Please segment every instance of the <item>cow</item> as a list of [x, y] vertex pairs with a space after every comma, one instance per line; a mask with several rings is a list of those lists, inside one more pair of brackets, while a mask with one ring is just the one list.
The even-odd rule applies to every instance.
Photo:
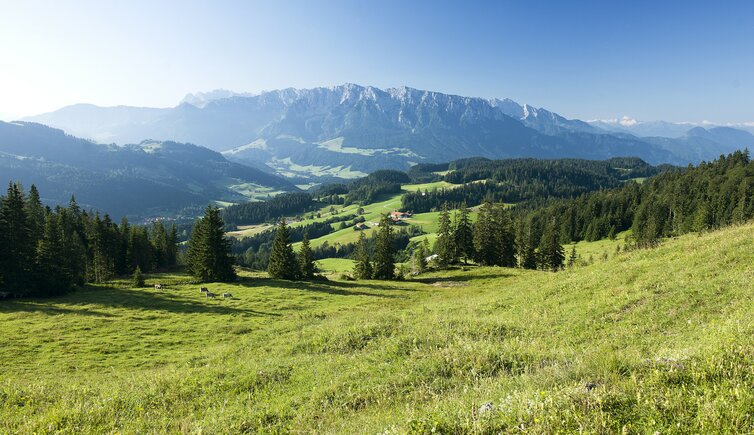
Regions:
[[206, 298], [215, 298], [217, 295], [214, 293], [210, 292], [206, 292], [205, 295]]
[[228, 292], [222, 294], [223, 298], [233, 298], [233, 295], [230, 293], [226, 293]]
[[154, 287], [155, 290], [161, 290], [163, 289], [163, 285], [161, 284], [155, 284]]
[[207, 293], [209, 292], [208, 288], [204, 287], [201, 287], [200, 289], [200, 293]]

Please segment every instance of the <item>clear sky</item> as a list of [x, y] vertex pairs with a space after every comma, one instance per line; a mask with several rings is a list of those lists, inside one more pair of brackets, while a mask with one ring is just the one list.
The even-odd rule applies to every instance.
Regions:
[[101, 0], [33, 1], [0, 0], [0, 120], [50, 111], [74, 103], [167, 107], [176, 105], [186, 93], [220, 88], [250, 92], [290, 87], [328, 86], [348, 82], [381, 87], [406, 86], [470, 96], [510, 98], [581, 119], [612, 118], [626, 115], [645, 120], [740, 122], [754, 122], [754, 1], [499, 1], [483, 2], [316, 0], [292, 1], [233, 1]]

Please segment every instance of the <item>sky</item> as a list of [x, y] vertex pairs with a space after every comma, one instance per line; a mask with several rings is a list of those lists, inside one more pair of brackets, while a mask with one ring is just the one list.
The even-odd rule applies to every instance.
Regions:
[[737, 123], [754, 121], [754, 1], [726, 1], [576, 1], [360, 1], [356, 0], [254, 1], [83, 1], [0, 0], [0, 119], [9, 120], [45, 112], [76, 103], [162, 107], [175, 106], [187, 93], [217, 89], [251, 92], [292, 87], [305, 88], [353, 83], [383, 88], [404, 86], [467, 96], [509, 98], [580, 119], [606, 119], [628, 116], [643, 120]]

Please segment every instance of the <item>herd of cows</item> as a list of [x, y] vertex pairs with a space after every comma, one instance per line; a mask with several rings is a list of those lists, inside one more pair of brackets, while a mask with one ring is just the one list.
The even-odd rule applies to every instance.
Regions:
[[[205, 299], [214, 298], [218, 296], [216, 293], [210, 292], [208, 288], [204, 287], [201, 287], [199, 292], [205, 294]], [[155, 290], [164, 290], [168, 287], [163, 284], [155, 284], [154, 287]], [[234, 298], [232, 294], [227, 292], [222, 294], [222, 297], [228, 299], [232, 299]]]

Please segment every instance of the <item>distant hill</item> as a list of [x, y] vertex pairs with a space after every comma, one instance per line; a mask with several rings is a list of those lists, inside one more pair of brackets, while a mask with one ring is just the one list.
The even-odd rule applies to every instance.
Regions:
[[689, 141], [681, 143], [641, 138], [624, 129], [608, 130], [609, 122], [598, 125], [567, 118], [547, 110], [508, 100], [473, 98], [402, 87], [382, 90], [374, 87], [347, 84], [326, 88], [275, 90], [254, 95], [220, 91], [188, 95], [179, 106], [162, 109], [123, 107], [102, 108], [88, 105], [76, 105], [28, 119], [101, 141], [132, 144], [146, 138], [195, 143], [222, 152], [226, 158], [256, 167], [264, 165], [285, 176], [320, 179], [336, 177], [357, 178], [378, 169], [407, 169], [411, 164], [448, 161], [475, 156], [497, 159], [515, 157], [556, 158], [569, 157], [601, 160], [617, 156], [634, 155], [652, 164], [667, 163], [684, 165], [718, 157], [720, 145], [729, 150], [742, 148], [737, 137], [717, 138], [715, 146]]
[[44, 196], [45, 202], [52, 205], [66, 202], [73, 194], [84, 207], [93, 207], [117, 217], [124, 215], [140, 217], [156, 214], [173, 214], [187, 207], [203, 206], [212, 201], [247, 201], [249, 191], [294, 191], [298, 189], [283, 178], [243, 165], [227, 161], [221, 154], [199, 146], [172, 142], [145, 141], [135, 145], [102, 145], [68, 135], [60, 130], [33, 123], [0, 123], [0, 165], [4, 181], [19, 180], [25, 185], [36, 184]]

